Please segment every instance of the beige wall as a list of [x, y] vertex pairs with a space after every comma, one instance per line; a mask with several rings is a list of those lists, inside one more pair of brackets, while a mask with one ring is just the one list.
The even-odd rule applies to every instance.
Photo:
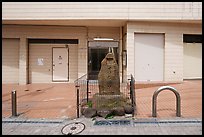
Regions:
[[87, 29], [88, 35], [88, 39], [89, 41], [93, 41], [93, 38], [97, 37], [106, 38], [113, 38], [115, 42], [116, 41], [119, 41], [120, 35], [120, 28], [118, 27], [88, 27], [88, 31]]
[[127, 73], [127, 55], [125, 55], [127, 52], [127, 26], [123, 26], [122, 35], [122, 51], [125, 53], [122, 53], [122, 69], [123, 81], [126, 82], [127, 80], [127, 75], [126, 77]]
[[[123, 73], [123, 77], [130, 74], [134, 74], [134, 37], [134, 33], [165, 33], [164, 64], [164, 81], [183, 81], [183, 34], [202, 34], [202, 24], [180, 23], [173, 23], [151, 22], [131, 22], [127, 22], [127, 26], [124, 26], [123, 31], [118, 27], [79, 27], [57, 26], [45, 26], [5, 25], [2, 26], [2, 38], [20, 38], [20, 55], [19, 75], [19, 79], [21, 84], [27, 84], [26, 79], [29, 77], [26, 75], [28, 65], [26, 61], [28, 57], [27, 52], [27, 43], [26, 38], [38, 38], [61, 39], [79, 39], [79, 44], [77, 45], [77, 49], [73, 48], [74, 52], [70, 52], [70, 56], [78, 59], [77, 62], [74, 62], [74, 69], [70, 70], [73, 74], [72, 79], [78, 78], [87, 73], [88, 68], [87, 67], [88, 50], [87, 45], [88, 41], [92, 41], [94, 37], [103, 37], [114, 38], [114, 40], [120, 42], [120, 51], [127, 49], [127, 67], [123, 66], [123, 71], [121, 70], [119, 71]], [[123, 45], [121, 40], [123, 37]], [[119, 61], [121, 66], [121, 61]], [[122, 56], [122, 53], [119, 54]], [[77, 55], [74, 53], [78, 53]], [[76, 74], [75, 72], [79, 72]], [[118, 58], [122, 59], [121, 57]], [[126, 79], [126, 77], [123, 78]]]
[[87, 73], [87, 38], [87, 34], [86, 30], [88, 30], [84, 27], [68, 27], [48, 26], [31, 26], [11, 25], [3, 25], [2, 28], [2, 38], [20, 38], [21, 44], [20, 43], [21, 51], [20, 49], [21, 54], [19, 54], [20, 58], [21, 58], [19, 67], [23, 69], [19, 69], [19, 76], [20, 84], [25, 84], [27, 83], [28, 75], [27, 71], [28, 67], [27, 60], [28, 60], [27, 49], [27, 43], [26, 39], [31, 38], [35, 38], [56, 39], [79, 39], [79, 43], [78, 45], [74, 44], [79, 48], [75, 49], [74, 47], [73, 51], [78, 50], [78, 54], [70, 53], [71, 56], [71, 54], [76, 58], [77, 55], [77, 58], [81, 59], [80, 62], [74, 62], [74, 66], [73, 66], [75, 70], [70, 69], [70, 71], [78, 71], [78, 75], [75, 73], [70, 77], [73, 81], [73, 79], [77, 79], [78, 77]]
[[185, 43], [183, 44], [184, 46], [184, 58], [183, 56], [184, 70], [183, 75], [184, 79], [196, 79], [201, 78], [202, 80], [202, 43]]
[[26, 19], [30, 20], [35, 19], [45, 19], [43, 20], [50, 19], [113, 19], [134, 20], [152, 20], [150, 19], [159, 20], [157, 19], [164, 20], [189, 20], [194, 19], [202, 20], [202, 2], [56, 2], [14, 2], [2, 2], [2, 20], [22, 19]]
[[166, 23], [157, 23], [152, 22], [152, 23], [141, 22], [135, 23], [137, 22], [129, 22], [127, 25], [127, 52], [128, 56], [127, 70], [127, 74], [134, 74], [134, 45], [134, 33], [163, 33], [165, 34], [165, 38], [164, 59], [164, 81], [182, 81], [183, 79], [183, 34], [202, 34], [202, 26], [197, 24], [186, 24]]
[[[30, 44], [29, 47], [29, 83], [52, 83], [52, 48], [55, 47], [65, 47], [65, 44]], [[78, 46], [73, 44], [69, 44], [69, 82], [73, 82], [77, 79], [78, 73], [76, 70], [78, 69], [78, 54], [77, 52]], [[42, 58], [43, 60], [43, 65], [38, 65], [38, 58]]]
[[19, 83], [19, 45], [20, 40], [18, 39], [4, 39], [3, 37], [2, 42], [2, 83]]
[[[70, 56], [69, 60], [73, 62], [70, 64], [71, 68], [69, 69], [70, 77], [70, 81], [68, 82], [72, 82], [78, 78], [86, 74], [87, 74], [88, 67], [87, 69], [87, 63], [88, 51], [87, 46], [88, 40], [92, 41], [94, 37], [101, 37], [114, 38], [115, 41], [119, 41], [120, 29], [117, 27], [73, 27], [51, 26], [33, 26], [13, 25], [3, 25], [2, 28], [2, 37], [5, 38], [20, 38], [20, 50], [21, 54], [19, 55], [21, 59], [20, 62], [19, 78], [21, 84], [25, 84], [29, 81], [26, 80], [32, 76], [28, 76], [28, 70], [29, 64], [27, 64], [28, 58], [27, 50], [28, 50], [27, 40], [25, 40], [29, 38], [62, 39], [79, 39], [79, 44], [75, 44], [71, 45], [69, 56], [70, 54]], [[32, 46], [31, 46], [29, 50], [32, 55], [31, 50], [32, 50], [41, 56], [49, 56], [50, 58], [50, 47], [45, 46], [41, 46], [43, 50], [37, 49]], [[40, 69], [39, 73], [44, 73], [45, 77], [40, 80], [39, 78], [39, 82], [43, 82], [51, 80], [50, 76], [50, 72], [44, 72], [44, 71]], [[35, 83], [37, 82], [38, 76], [34, 78]], [[35, 68], [33, 69], [37, 69], [34, 73], [38, 72], [38, 68], [33, 67]], [[44, 50], [47, 51], [45, 54], [43, 54]], [[46, 70], [48, 69], [50, 68], [46, 68]]]

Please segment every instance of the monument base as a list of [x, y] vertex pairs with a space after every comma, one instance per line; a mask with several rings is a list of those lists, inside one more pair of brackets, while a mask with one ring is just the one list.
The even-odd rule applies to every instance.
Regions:
[[128, 98], [124, 97], [125, 96], [121, 94], [119, 95], [105, 95], [95, 94], [93, 97], [93, 107], [97, 109], [104, 109], [104, 108], [108, 109], [112, 109], [116, 107], [122, 107], [126, 105], [129, 101], [128, 102]]

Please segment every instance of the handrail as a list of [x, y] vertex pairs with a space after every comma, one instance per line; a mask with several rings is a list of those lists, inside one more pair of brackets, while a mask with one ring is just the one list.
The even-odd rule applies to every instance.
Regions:
[[75, 83], [84, 77], [85, 77], [86, 81], [87, 79], [87, 74], [85, 74], [75, 80], [74, 83]]

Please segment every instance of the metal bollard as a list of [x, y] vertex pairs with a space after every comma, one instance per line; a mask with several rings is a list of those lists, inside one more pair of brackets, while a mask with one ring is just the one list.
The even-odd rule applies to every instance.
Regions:
[[79, 118], [79, 86], [75, 86], [77, 87], [77, 118]]
[[170, 86], [163, 86], [161, 87], [154, 92], [152, 100], [152, 117], [157, 117], [157, 111], [156, 113], [157, 107], [157, 97], [160, 92], [164, 90], [169, 90], [173, 92], [175, 94], [176, 98], [176, 115], [177, 117], [181, 117], [181, 103], [180, 99], [181, 101], [180, 95], [176, 89]]
[[16, 96], [16, 90], [14, 90], [11, 92], [12, 106], [12, 116], [17, 116], [17, 109]]

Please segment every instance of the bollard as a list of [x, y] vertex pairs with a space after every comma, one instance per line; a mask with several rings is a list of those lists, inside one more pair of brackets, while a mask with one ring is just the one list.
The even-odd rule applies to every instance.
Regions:
[[12, 106], [12, 116], [17, 116], [17, 109], [16, 96], [16, 90], [14, 90], [11, 92]]
[[181, 103], [180, 99], [181, 101], [180, 95], [176, 89], [170, 86], [163, 86], [161, 87], [154, 92], [152, 100], [152, 117], [157, 117], [157, 111], [156, 113], [157, 105], [157, 97], [160, 92], [164, 90], [169, 90], [173, 92], [175, 94], [176, 98], [176, 115], [177, 117], [181, 117]]
[[79, 118], [79, 90], [77, 86], [77, 118]]

